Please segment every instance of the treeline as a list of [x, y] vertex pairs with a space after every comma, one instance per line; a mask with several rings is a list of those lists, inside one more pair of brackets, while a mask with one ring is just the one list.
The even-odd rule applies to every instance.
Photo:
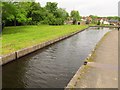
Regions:
[[118, 16], [111, 16], [103, 17], [92, 15], [88, 16], [91, 17], [93, 20], [97, 18], [106, 18], [110, 20], [112, 19], [113, 20], [120, 20], [120, 17]]
[[[41, 24], [58, 25], [63, 25], [65, 20], [67, 20], [69, 16], [68, 12], [64, 9], [60, 8], [58, 8], [57, 3], [53, 2], [47, 2], [45, 6], [46, 7], [41, 7], [40, 3], [32, 2], [3, 2], [2, 5], [2, 21], [6, 26], [27, 25], [37, 25]], [[71, 18], [72, 16], [75, 21], [77, 20], [80, 20], [80, 16], [78, 11], [73, 11], [75, 10], [71, 11]]]

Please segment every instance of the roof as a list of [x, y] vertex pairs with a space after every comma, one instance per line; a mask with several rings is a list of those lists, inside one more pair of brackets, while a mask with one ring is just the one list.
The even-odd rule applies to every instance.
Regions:
[[112, 22], [116, 23], [120, 21], [116, 20], [108, 20], [108, 22]]

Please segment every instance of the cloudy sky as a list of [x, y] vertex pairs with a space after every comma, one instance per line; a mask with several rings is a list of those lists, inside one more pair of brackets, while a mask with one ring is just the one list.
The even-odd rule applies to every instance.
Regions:
[[80, 15], [85, 16], [91, 15], [92, 13], [92, 15], [105, 16], [117, 16], [118, 14], [118, 3], [120, 0], [37, 0], [35, 1], [40, 2], [41, 6], [45, 6], [46, 2], [56, 2], [58, 3], [58, 7], [64, 8], [69, 12], [72, 10], [78, 10], [80, 13]]

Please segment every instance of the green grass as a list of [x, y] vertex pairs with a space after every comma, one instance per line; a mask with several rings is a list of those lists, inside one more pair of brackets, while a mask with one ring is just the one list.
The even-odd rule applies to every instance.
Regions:
[[96, 26], [98, 24], [89, 24], [89, 26]]
[[25, 26], [9, 27], [5, 27], [2, 33], [2, 55], [8, 54], [21, 49], [27, 47], [37, 44], [42, 43], [46, 41], [54, 39], [61, 36], [69, 34], [73, 32], [75, 32], [79, 30], [81, 30], [89, 26], [72, 25], [55, 26], [44, 25], [41, 25], [39, 26]]

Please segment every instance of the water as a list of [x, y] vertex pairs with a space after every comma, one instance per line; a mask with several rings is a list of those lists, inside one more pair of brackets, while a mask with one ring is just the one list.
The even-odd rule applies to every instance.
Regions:
[[90, 28], [69, 38], [54, 44], [44, 48], [40, 50], [21, 58], [15, 61], [3, 66], [2, 70], [3, 72], [3, 81], [2, 79], [3, 84], [3, 88], [64, 88], [68, 83], [79, 68], [82, 64], [83, 65], [84, 60], [95, 46], [98, 42], [103, 36], [106, 32], [110, 31], [110, 29], [108, 28]]

